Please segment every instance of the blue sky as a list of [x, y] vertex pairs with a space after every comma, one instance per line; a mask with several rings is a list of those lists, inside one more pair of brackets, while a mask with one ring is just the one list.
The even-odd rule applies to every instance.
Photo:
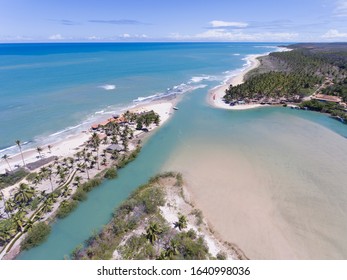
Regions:
[[347, 0], [195, 0], [22, 0], [0, 0], [0, 42], [37, 42], [94, 41], [243, 41], [260, 41], [289, 42], [300, 41], [347, 41]]

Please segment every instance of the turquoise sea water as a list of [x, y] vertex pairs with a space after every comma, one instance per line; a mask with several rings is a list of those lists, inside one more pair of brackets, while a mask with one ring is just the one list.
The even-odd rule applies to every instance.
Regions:
[[205, 44], [196, 43], [188, 44], [148, 43], [144, 44], [138, 43], [110, 44], [0, 44], [0, 117], [1, 121], [0, 142], [0, 155], [18, 152], [14, 144], [17, 139], [27, 144], [26, 148], [33, 147], [57, 140], [87, 128], [94, 122], [121, 110], [134, 105], [138, 101], [147, 102], [164, 95], [181, 94], [212, 83], [218, 84], [231, 74], [230, 71], [243, 67], [246, 61], [242, 60], [247, 54], [267, 52], [274, 49], [275, 44]]
[[[305, 235], [308, 240], [317, 240], [317, 236], [324, 236], [318, 243], [324, 243], [321, 251], [316, 251], [308, 241], [302, 250], [309, 253], [293, 257], [330, 258], [347, 258], [347, 251], [343, 237], [347, 234], [346, 215], [347, 195], [341, 185], [347, 178], [339, 166], [347, 163], [342, 157], [335, 156], [336, 162], [323, 163], [328, 154], [339, 154], [333, 147], [321, 146], [324, 140], [337, 142], [330, 145], [343, 153], [346, 149], [347, 127], [342, 124], [321, 114], [284, 108], [267, 108], [238, 112], [213, 109], [206, 104], [206, 95], [209, 89], [219, 84], [229, 75], [244, 65], [245, 55], [270, 51], [274, 45], [244, 44], [166, 44], [70, 45], [30, 46], [26, 51], [9, 46], [3, 47], [0, 53], [6, 53], [7, 64], [2, 60], [0, 70], [9, 75], [27, 75], [25, 68], [41, 72], [42, 79], [23, 79], [23, 88], [31, 86], [30, 90], [23, 92], [19, 90], [21, 82], [15, 84], [17, 91], [9, 86], [8, 98], [4, 98], [8, 110], [0, 113], [8, 117], [1, 138], [3, 148], [11, 145], [11, 138], [40, 141], [41, 135], [48, 135], [102, 115], [94, 112], [118, 110], [131, 105], [135, 99], [160, 94], [191, 92], [184, 95], [178, 110], [170, 120], [154, 134], [144, 146], [138, 158], [119, 173], [119, 178], [104, 183], [89, 194], [88, 200], [84, 202], [68, 217], [53, 224], [52, 232], [47, 241], [38, 247], [22, 253], [17, 259], [62, 259], [110, 220], [114, 209], [138, 186], [160, 171], [173, 168], [183, 173], [189, 180], [193, 178], [196, 157], [212, 171], [217, 172], [214, 166], [222, 166], [226, 157], [235, 158], [237, 153], [251, 159], [252, 170], [260, 166], [271, 175], [271, 190], [265, 193], [274, 200], [274, 212], [283, 213], [285, 223], [270, 219], [274, 226], [293, 233], [288, 237], [292, 246], [305, 244], [306, 240], [298, 238]], [[328, 232], [310, 225], [306, 220], [301, 221], [291, 209], [307, 211], [301, 199], [304, 194], [317, 208], [317, 216], [309, 215], [312, 225], [330, 226], [332, 230]], [[225, 166], [229, 181], [225, 187], [221, 181], [208, 181], [218, 173], [199, 174], [201, 183], [208, 182], [212, 190], [219, 184], [230, 193], [220, 195], [236, 195], [237, 190], [226, 189], [231, 184], [234, 171]], [[252, 237], [248, 241], [256, 249], [249, 255], [253, 258], [275, 258], [284, 256], [262, 252], [261, 242], [257, 245], [250, 241], [259, 239]], [[16, 101], [28, 109], [24, 113], [34, 117], [28, 120], [20, 114], [13, 114], [16, 109]], [[223, 225], [218, 229], [228, 241], [238, 243], [248, 253], [236, 236], [224, 234]], [[246, 210], [239, 209], [227, 216], [246, 216]], [[216, 149], [225, 157], [213, 159], [210, 154]], [[107, 84], [116, 86], [116, 90], [106, 90], [98, 87]], [[24, 124], [18, 130], [14, 124], [27, 122], [34, 125], [29, 128]], [[322, 190], [315, 201], [309, 193], [316, 193], [317, 189]], [[211, 202], [211, 206], [225, 212], [221, 205]], [[321, 137], [321, 142], [310, 144], [313, 137]], [[304, 158], [295, 155], [302, 155], [302, 147], [308, 148]], [[42, 104], [41, 110], [34, 108], [39, 99]], [[333, 192], [323, 191], [327, 186], [335, 188]], [[36, 111], [47, 119], [35, 118]], [[257, 236], [269, 236], [258, 229]], [[246, 233], [251, 227], [251, 223], [243, 229]], [[197, 197], [197, 202], [205, 203], [203, 198]], [[66, 103], [72, 96], [73, 106]], [[302, 223], [306, 223], [307, 231], [302, 230]], [[317, 160], [322, 159], [322, 165], [316, 165]], [[2, 82], [10, 81], [1, 75]], [[49, 119], [57, 126], [47, 124]], [[197, 193], [193, 185], [190, 191]], [[53, 73], [51, 77], [43, 73]], [[30, 103], [32, 97], [36, 102]], [[330, 214], [327, 219], [324, 213]], [[286, 155], [287, 149], [291, 156]], [[326, 220], [332, 221], [329, 225]]]

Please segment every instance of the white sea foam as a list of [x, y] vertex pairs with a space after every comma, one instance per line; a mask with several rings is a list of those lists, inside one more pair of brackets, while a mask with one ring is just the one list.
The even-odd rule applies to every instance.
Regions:
[[240, 54], [238, 53], [236, 53], [232, 55], [236, 56], [240, 56]]
[[197, 77], [192, 77], [190, 81], [194, 83], [198, 83], [204, 80], [206, 80], [210, 79], [210, 76], [195, 76]]
[[110, 84], [107, 84], [99, 86], [101, 88], [107, 90], [115, 90], [116, 89], [116, 85]]
[[164, 98], [168, 98], [183, 94], [197, 89], [206, 87], [208, 85], [201, 84], [195, 85], [191, 85], [192, 81], [189, 82], [178, 85], [177, 85], [171, 88], [167, 88], [166, 92], [156, 93], [156, 94], [144, 97], [139, 97], [136, 99], [132, 101], [136, 103], [144, 102], [148, 102], [161, 99]]
[[[17, 145], [12, 145], [14, 146], [10, 146], [3, 149], [0, 149], [0, 156], [2, 156], [6, 154], [9, 155], [17, 154], [19, 152], [18, 147]], [[22, 143], [21, 144], [22, 149], [24, 149], [31, 143], [33, 142], [31, 141], [26, 141]]]

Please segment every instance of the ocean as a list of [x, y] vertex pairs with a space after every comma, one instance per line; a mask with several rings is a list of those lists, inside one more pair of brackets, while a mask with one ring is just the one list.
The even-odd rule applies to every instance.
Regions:
[[0, 117], [1, 121], [0, 142], [0, 155], [19, 153], [14, 141], [21, 140], [24, 149], [40, 146], [63, 139], [67, 136], [89, 128], [91, 124], [140, 103], [149, 102], [164, 96], [183, 94], [214, 83], [218, 84], [232, 74], [234, 70], [242, 68], [246, 63], [244, 59], [247, 54], [255, 54], [267, 52], [276, 48], [276, 44], [224, 43], [114, 43], [80, 43], [68, 44], [60, 43], [58, 44], [0, 44]]
[[[8, 144], [1, 138], [3, 148], [11, 146], [14, 139], [37, 142], [46, 136], [50, 139], [55, 138], [54, 134], [60, 136], [77, 131], [96, 119], [132, 106], [140, 102], [149, 102], [166, 95], [182, 94], [182, 99], [178, 105], [179, 109], [144, 145], [139, 157], [119, 172], [117, 179], [108, 180], [89, 194], [87, 201], [82, 202], [76, 210], [66, 218], [55, 222], [48, 240], [39, 246], [19, 255], [17, 259], [63, 259], [110, 220], [114, 210], [133, 190], [159, 172], [168, 170], [182, 172], [188, 189], [197, 207], [201, 209], [217, 234], [225, 240], [237, 244], [250, 259], [347, 259], [346, 237], [347, 231], [347, 193], [345, 189], [347, 158], [347, 126], [323, 114], [280, 107], [261, 108], [244, 111], [231, 111], [212, 108], [205, 102], [208, 91], [245, 67], [247, 55], [267, 52], [276, 49], [276, 44], [239, 43], [203, 44], [159, 44], [76, 44], [38, 45], [42, 52], [33, 45], [12, 47], [7, 44], [7, 59], [17, 60], [16, 66], [37, 64], [33, 57], [46, 61], [46, 70], [41, 72], [56, 72], [57, 77], [48, 77], [42, 74], [42, 80], [66, 79], [64, 83], [51, 84], [38, 80], [43, 88], [36, 85], [36, 89], [18, 93], [17, 101], [32, 109], [32, 120], [21, 119], [7, 112], [12, 126], [4, 125]], [[43, 97], [46, 111], [35, 110], [34, 106]], [[29, 92], [40, 97], [31, 105]], [[88, 61], [84, 66], [72, 63], [78, 61], [86, 61], [95, 58], [95, 62]], [[30, 129], [24, 126], [23, 122], [37, 123]], [[62, 76], [57, 68], [65, 68]], [[14, 87], [18, 87], [22, 79], [18, 79]], [[51, 60], [56, 66], [48, 67]], [[19, 67], [16, 71], [27, 73]], [[48, 106], [56, 108], [51, 113]], [[16, 121], [22, 126], [16, 129]], [[60, 65], [70, 61], [71, 65]], [[74, 105], [67, 103], [71, 98]], [[35, 81], [27, 81], [27, 86]], [[17, 100], [11, 97], [12, 104]], [[66, 102], [57, 102], [61, 98]]]

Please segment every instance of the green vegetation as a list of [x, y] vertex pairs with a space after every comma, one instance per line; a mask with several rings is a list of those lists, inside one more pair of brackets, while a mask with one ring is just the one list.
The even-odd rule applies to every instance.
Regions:
[[108, 169], [107, 170], [105, 173], [104, 178], [109, 179], [113, 179], [117, 177], [117, 169], [114, 167], [112, 167]]
[[199, 226], [203, 223], [203, 216], [202, 211], [198, 209], [195, 209], [190, 213], [196, 217], [196, 225]]
[[87, 194], [82, 188], [78, 188], [80, 189], [77, 189], [75, 193], [73, 194], [72, 199], [76, 201], [83, 201], [87, 199]]
[[2, 189], [12, 185], [18, 182], [28, 175], [30, 173], [22, 168], [17, 170], [12, 173], [6, 174], [1, 174], [0, 177], [0, 189]]
[[32, 228], [28, 231], [26, 238], [22, 241], [21, 246], [22, 249], [27, 250], [33, 247], [37, 246], [46, 240], [51, 230], [50, 226], [43, 222], [39, 222], [35, 224], [34, 224]]
[[[238, 101], [276, 104], [288, 102], [298, 102], [302, 101], [303, 97], [316, 93], [320, 93], [340, 97], [343, 101], [347, 102], [347, 44], [342, 43], [340, 44], [299, 44], [288, 46], [294, 50], [287, 52], [274, 52], [265, 57], [260, 58], [261, 66], [247, 74], [245, 83], [235, 86], [231, 86], [226, 91], [224, 98], [225, 102], [232, 104]], [[345, 109], [342, 105], [326, 104], [319, 104], [314, 101], [306, 101], [301, 103], [300, 107], [321, 112], [329, 113], [334, 117], [338, 118], [343, 121], [347, 121], [347, 115]]]
[[16, 231], [16, 225], [13, 219], [7, 219], [5, 220], [0, 220], [0, 244], [1, 246], [5, 244], [15, 235]]
[[344, 102], [347, 102], [347, 78], [344, 79], [344, 80], [334, 83], [336, 84], [330, 85], [322, 90], [322, 93], [328, 95], [333, 95], [341, 97]]
[[140, 146], [136, 146], [138, 147], [128, 156], [123, 156], [123, 158], [118, 161], [117, 166], [120, 170], [120, 168], [124, 168], [127, 164], [133, 161], [137, 157], [141, 150], [141, 148]]
[[301, 98], [309, 93], [315, 86], [320, 81], [318, 77], [314, 76], [304, 75], [297, 73], [270, 72], [268, 73], [258, 75], [251, 78], [244, 83], [236, 86], [231, 86], [226, 92], [224, 98], [227, 103], [229, 103], [235, 100], [252, 99], [260, 100], [264, 98], [277, 98], [284, 97], [288, 99], [294, 98], [294, 95], [299, 95]]
[[98, 186], [102, 183], [102, 179], [96, 177], [82, 184], [79, 189], [81, 189], [85, 192], [89, 192], [90, 191], [94, 188]]
[[78, 205], [78, 202], [74, 200], [69, 200], [71, 201], [63, 201], [60, 205], [57, 212], [57, 217], [61, 219], [67, 217], [71, 212], [75, 210]]
[[160, 119], [159, 115], [152, 110], [151, 111], [140, 114], [136, 116], [136, 121], [135, 119], [136, 125], [137, 123], [136, 129], [139, 130], [143, 129], [143, 127], [147, 127], [151, 124], [154, 123], [157, 125], [159, 125]]
[[226, 260], [227, 258], [227, 254], [224, 252], [219, 252], [216, 257], [218, 260]]
[[31, 172], [33, 173], [29, 173], [26, 177], [26, 179], [30, 182], [34, 182], [38, 175], [38, 173], [36, 172]]
[[[113, 218], [110, 223], [105, 226], [102, 231], [90, 238], [86, 243], [84, 248], [80, 247], [72, 253], [72, 258], [77, 259], [111, 259], [115, 250], [120, 254], [122, 259], [206, 259], [210, 258], [207, 247], [204, 241], [194, 230], [184, 231], [187, 226], [186, 216], [178, 215], [177, 230], [172, 224], [168, 224], [164, 218], [160, 214], [159, 207], [165, 205], [165, 189], [162, 185], [166, 182], [171, 182], [172, 186], [181, 187], [177, 186], [182, 183], [182, 176], [176, 173], [168, 172], [163, 174], [155, 176], [146, 184], [141, 186], [132, 193], [129, 198], [125, 201], [115, 210]], [[133, 234], [134, 230], [140, 228], [144, 230], [138, 234]]]
[[[0, 191], [0, 200], [4, 200], [4, 208], [0, 214], [1, 228], [0, 247], [8, 252], [20, 237], [29, 230], [37, 220], [42, 219], [45, 214], [54, 211], [56, 204], [60, 204], [56, 213], [57, 218], [64, 218], [76, 208], [79, 202], [87, 199], [87, 193], [101, 184], [103, 179], [112, 179], [117, 177], [117, 167], [122, 168], [135, 159], [141, 151], [141, 139], [134, 139], [134, 129], [130, 126], [139, 121], [144, 129], [152, 124], [159, 124], [159, 116], [154, 111], [139, 113], [126, 113], [116, 122], [110, 122], [104, 126], [99, 126], [98, 133], [93, 133], [85, 146], [72, 157], [67, 157], [60, 160], [56, 158], [53, 162], [45, 164], [36, 172], [28, 173], [24, 168], [13, 171], [7, 155], [2, 156], [2, 160], [7, 162], [9, 173], [0, 175], [0, 189], [14, 184], [25, 178], [28, 183], [21, 183], [11, 197], [6, 197]], [[106, 145], [111, 144], [118, 144], [124, 148], [120, 151], [115, 150], [112, 154], [108, 156], [106, 146], [100, 151], [100, 144]], [[101, 165], [110, 167], [102, 171], [90, 180], [91, 170], [96, 168], [100, 170]], [[16, 143], [21, 154], [23, 166], [26, 166], [22, 150], [21, 141], [17, 139]], [[38, 191], [38, 185], [46, 184], [50, 184], [50, 190]], [[129, 152], [129, 142], [139, 144], [134, 151]], [[42, 158], [43, 147], [37, 147], [38, 156]], [[148, 212], [152, 206], [148, 200]], [[130, 221], [129, 228], [134, 224]], [[50, 150], [53, 146], [46, 146]], [[102, 140], [99, 134], [103, 134]], [[87, 182], [82, 183], [87, 178]]]
[[300, 104], [301, 109], [302, 108], [307, 108], [310, 110], [329, 114], [333, 117], [337, 117], [344, 121], [345, 123], [347, 120], [347, 113], [341, 105], [331, 102], [320, 102], [316, 100], [308, 100], [310, 101], [305, 101]]

